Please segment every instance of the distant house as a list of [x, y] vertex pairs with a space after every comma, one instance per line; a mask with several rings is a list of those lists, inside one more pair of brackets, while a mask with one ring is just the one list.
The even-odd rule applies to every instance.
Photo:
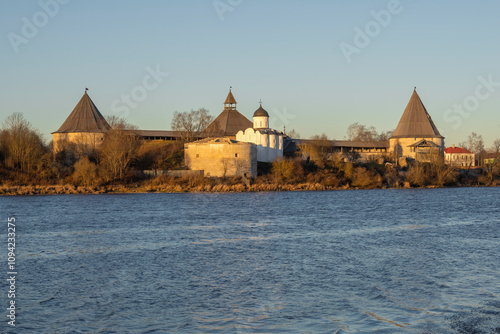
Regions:
[[57, 152], [64, 148], [64, 143], [71, 143], [80, 144], [95, 148], [104, 140], [105, 133], [111, 128], [85, 90], [84, 95], [58, 130], [52, 133], [53, 139], [53, 148], [54, 152]]
[[427, 162], [431, 162], [434, 156], [442, 156], [444, 148], [444, 138], [439, 132], [422, 102], [415, 89], [405, 110], [392, 136], [389, 140], [390, 151], [398, 157], [403, 157], [412, 158], [418, 161]]
[[449, 147], [444, 150], [445, 163], [454, 166], [471, 167], [475, 167], [475, 154], [462, 147], [457, 147], [456, 148], [454, 144], [452, 147]]
[[496, 164], [500, 160], [499, 158], [500, 154], [496, 153], [488, 153], [484, 156], [484, 160], [483, 160], [485, 165], [491, 165]]

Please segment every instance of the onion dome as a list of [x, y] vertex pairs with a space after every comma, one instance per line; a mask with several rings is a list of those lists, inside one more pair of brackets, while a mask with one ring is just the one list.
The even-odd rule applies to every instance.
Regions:
[[264, 109], [262, 107], [262, 103], [259, 108], [259, 109], [256, 110], [253, 116], [254, 117], [269, 117], [269, 116], [268, 112]]

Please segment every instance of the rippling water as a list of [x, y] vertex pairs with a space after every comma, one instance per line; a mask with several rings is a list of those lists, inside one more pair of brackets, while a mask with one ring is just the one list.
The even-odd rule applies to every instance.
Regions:
[[[14, 214], [17, 219], [17, 327], [9, 328], [3, 314], [2, 332], [23, 333], [420, 333], [500, 333], [500, 188], [462, 188], [454, 189], [217, 194], [155, 194], [13, 197], [0, 197], [0, 206], [5, 224], [2, 232], [5, 240], [6, 219]], [[3, 307], [7, 304], [6, 293], [0, 292]]]

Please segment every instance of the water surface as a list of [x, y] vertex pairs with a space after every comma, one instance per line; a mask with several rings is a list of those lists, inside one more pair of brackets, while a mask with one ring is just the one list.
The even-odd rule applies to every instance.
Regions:
[[[0, 198], [0, 207], [5, 220], [13, 214], [17, 219], [17, 262], [18, 268], [17, 325], [14, 331], [3, 322], [0, 326], [10, 333], [487, 333], [500, 333], [500, 188], [461, 188], [448, 189], [214, 194], [152, 194], [35, 196]], [[2, 292], [2, 305], [8, 305]]]

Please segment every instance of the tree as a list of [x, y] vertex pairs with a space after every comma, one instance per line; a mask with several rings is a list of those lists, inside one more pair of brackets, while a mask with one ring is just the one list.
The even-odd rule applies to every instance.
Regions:
[[378, 140], [381, 141], [388, 141], [392, 136], [394, 132], [394, 130], [388, 130], [384, 132], [381, 132], [378, 136]]
[[109, 121], [111, 128], [107, 133], [103, 142], [99, 147], [99, 152], [100, 164], [103, 168], [108, 179], [122, 178], [133, 160], [137, 158], [138, 151], [141, 145], [141, 141], [133, 131], [137, 129], [136, 127], [129, 124], [123, 119], [113, 117]]
[[208, 109], [203, 108], [196, 110], [192, 110], [189, 112], [175, 112], [171, 125], [172, 130], [179, 132], [181, 138], [185, 141], [193, 141], [197, 136], [206, 135], [211, 135], [208, 133], [206, 133], [208, 126], [213, 122], [214, 118], [210, 115]]
[[500, 158], [500, 138], [494, 141], [491, 149], [492, 153], [494, 153], [497, 159]]
[[479, 164], [482, 164], [483, 158], [486, 152], [485, 153], [484, 142], [482, 136], [474, 132], [472, 132], [468, 137], [466, 142], [461, 143], [458, 145], [462, 146], [473, 153], [474, 153], [478, 156]]
[[377, 141], [388, 140], [392, 135], [394, 131], [389, 131], [381, 132], [379, 135], [376, 130], [373, 126], [368, 127], [357, 122], [350, 125], [347, 130], [346, 139], [353, 141]]
[[300, 151], [306, 156], [316, 163], [321, 167], [323, 167], [325, 163], [328, 159], [331, 152], [331, 142], [328, 138], [326, 134], [320, 135], [315, 135], [308, 141], [303, 144], [299, 144]]
[[290, 159], [279, 159], [273, 162], [271, 171], [276, 180], [279, 182], [292, 178], [294, 176], [296, 168], [294, 161]]
[[19, 169], [26, 172], [32, 172], [39, 159], [47, 150], [43, 142], [43, 139], [39, 132], [33, 128], [29, 122], [25, 119], [21, 113], [14, 113], [5, 120], [0, 136], [1, 148], [2, 152], [7, 165], [11, 167]]
[[291, 130], [287, 133], [285, 134], [289, 137], [293, 139], [298, 139], [300, 138], [300, 134], [294, 129]]
[[474, 132], [472, 132], [468, 137], [466, 142], [465, 142], [463, 146], [470, 151], [477, 154], [484, 150], [484, 142], [482, 136]]
[[73, 178], [75, 182], [83, 185], [88, 187], [93, 185], [96, 183], [97, 175], [97, 166], [88, 159], [88, 157], [84, 156], [79, 161], [75, 163], [75, 170], [73, 174]]

